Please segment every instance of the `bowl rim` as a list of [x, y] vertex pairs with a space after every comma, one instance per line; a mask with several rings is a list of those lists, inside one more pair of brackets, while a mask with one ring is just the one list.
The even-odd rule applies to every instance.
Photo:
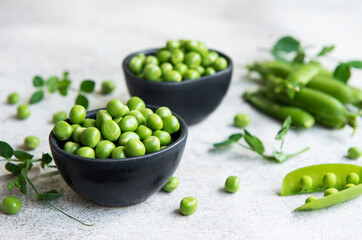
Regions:
[[219, 51], [214, 49], [209, 49], [210, 51], [214, 51], [216, 52], [223, 57], [228, 61], [228, 66], [226, 69], [219, 71], [212, 75], [205, 76], [199, 77], [201, 78], [187, 80], [178, 82], [156, 81], [152, 81], [141, 78], [140, 78], [136, 75], [128, 68], [128, 64], [131, 58], [135, 56], [140, 53], [147, 55], [147, 54], [151, 54], [157, 51], [160, 48], [149, 48], [147, 49], [141, 50], [130, 54], [126, 57], [124, 59], [122, 63], [122, 67], [124, 71], [127, 75], [131, 75], [137, 81], [142, 82], [146, 84], [162, 86], [174, 86], [178, 87], [180, 86], [196, 84], [200, 82], [215, 78], [224, 74], [232, 70], [233, 68], [233, 63], [231, 58], [227, 55], [222, 52]]
[[[67, 158], [73, 160], [92, 163], [111, 163], [118, 162], [139, 161], [146, 160], [155, 156], [171, 150], [175, 148], [187, 139], [188, 133], [188, 126], [184, 120], [176, 113], [172, 112], [173, 115], [177, 117], [180, 123], [180, 129], [181, 133], [177, 140], [172, 143], [166, 147], [156, 152], [150, 153], [140, 156], [134, 157], [130, 157], [114, 159], [110, 158], [106, 159], [96, 158], [90, 158], [84, 157], [69, 153], [65, 151], [61, 148], [57, 142], [58, 141], [53, 133], [53, 128], [48, 136], [50, 148], [54, 147], [56, 151], [61, 152]], [[89, 114], [93, 114], [101, 110], [106, 109], [104, 108], [92, 109], [94, 110], [87, 111], [87, 117]], [[147, 108], [156, 109], [161, 106], [153, 105], [146, 105]], [[65, 121], [69, 120], [68, 117]]]

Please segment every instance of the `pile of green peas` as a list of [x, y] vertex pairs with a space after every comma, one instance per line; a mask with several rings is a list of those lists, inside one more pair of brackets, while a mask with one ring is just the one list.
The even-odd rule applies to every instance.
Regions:
[[130, 61], [128, 66], [131, 71], [140, 78], [152, 81], [156, 81], [179, 82], [183, 80], [197, 79], [203, 76], [212, 75], [219, 71], [226, 69], [228, 66], [228, 61], [216, 52], [208, 49], [204, 42], [192, 40], [168, 40], [166, 46], [158, 49], [154, 55], [149, 55], [147, 56], [141, 53], [133, 57]]
[[66, 152], [84, 157], [105, 159], [110, 158], [116, 159], [130, 157], [135, 157], [158, 151], [172, 143], [174, 134], [178, 132], [180, 128], [179, 120], [172, 113], [168, 107], [160, 107], [154, 112], [146, 106], [143, 100], [137, 97], [131, 97], [125, 105], [119, 99], [114, 99], [108, 102], [105, 110], [98, 111], [95, 119], [86, 118], [86, 109], [82, 106], [76, 105], [69, 111], [69, 122], [62, 120], [57, 122], [52, 130], [54, 134], [60, 141], [66, 141], [63, 148]]

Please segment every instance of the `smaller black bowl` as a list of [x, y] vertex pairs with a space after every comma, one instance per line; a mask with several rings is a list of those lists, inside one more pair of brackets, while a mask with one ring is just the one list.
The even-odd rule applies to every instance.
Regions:
[[[64, 142], [60, 141], [54, 136], [52, 131], [49, 136], [49, 142], [55, 163], [62, 177], [69, 186], [77, 193], [81, 196], [90, 201], [104, 206], [115, 207], [123, 207], [133, 205], [144, 201], [161, 188], [173, 174], [180, 162], [185, 147], [188, 131], [185, 121], [176, 114], [172, 113], [179, 119], [180, 125], [180, 130], [176, 133], [172, 135], [174, 142], [167, 147], [159, 151], [142, 156], [119, 159], [109, 159], [87, 158], [68, 153], [63, 150]], [[98, 109], [87, 112], [87, 118], [95, 118], [97, 111], [102, 109]], [[156, 106], [147, 105], [153, 110], [157, 110]]]
[[131, 58], [140, 53], [147, 55], [154, 54], [157, 49], [151, 49], [131, 54], [124, 59], [123, 64], [123, 69], [128, 89], [131, 96], [138, 96], [148, 103], [161, 106], [167, 106], [182, 116], [188, 125], [196, 124], [204, 119], [216, 109], [221, 102], [227, 91], [231, 80], [233, 65], [232, 60], [223, 53], [216, 51], [219, 55], [227, 59], [228, 63], [228, 67], [224, 70], [220, 71], [213, 75], [207, 76], [192, 80], [187, 80], [179, 82], [158, 82], [141, 79], [131, 72], [128, 66]]

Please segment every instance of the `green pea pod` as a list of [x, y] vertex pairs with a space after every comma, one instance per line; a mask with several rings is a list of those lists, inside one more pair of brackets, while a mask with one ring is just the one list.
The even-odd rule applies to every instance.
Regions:
[[[357, 184], [360, 183], [362, 179], [362, 167], [360, 166], [349, 164], [319, 164], [321, 165], [316, 165], [304, 167], [293, 171], [287, 174], [284, 179], [282, 185], [281, 196], [292, 195], [304, 193], [309, 193], [326, 189], [326, 188], [333, 187], [337, 189], [343, 188], [347, 183], [348, 177], [351, 173], [358, 176], [358, 181], [353, 183]], [[334, 181], [327, 181], [331, 179]]]
[[322, 76], [317, 76], [312, 79], [307, 86], [309, 88], [314, 89], [327, 94], [337, 99], [342, 103], [346, 104], [347, 103], [356, 104], [354, 105], [358, 104], [360, 99], [358, 99], [357, 92], [358, 89], [353, 90], [351, 87], [342, 82], [337, 80], [331, 76], [326, 76], [320, 75]]
[[245, 92], [243, 96], [245, 100], [249, 102], [254, 106], [260, 110], [273, 117], [282, 121], [284, 121], [288, 116], [292, 116], [292, 122], [293, 126], [301, 128], [309, 128], [313, 126], [315, 122], [315, 120], [313, 116], [307, 112], [297, 107], [283, 105], [275, 102], [265, 97], [259, 92], [253, 93]]
[[359, 186], [352, 187], [339, 192], [322, 198], [320, 199], [314, 200], [307, 203], [296, 209], [294, 210], [297, 211], [304, 211], [315, 210], [327, 207], [338, 204], [357, 197], [361, 195], [362, 195], [362, 184], [357, 185]]
[[280, 61], [268, 61], [266, 62], [257, 62], [253, 64], [247, 66], [248, 70], [251, 71], [258, 72], [262, 77], [266, 77], [267, 75], [272, 74], [272, 75], [285, 78], [291, 74], [294, 70], [294, 68], [292, 64], [286, 62]]
[[318, 63], [317, 63], [311, 62], [313, 63], [306, 64], [301, 66], [295, 71], [291, 73], [287, 79], [289, 82], [294, 83], [298, 83], [304, 86], [310, 82], [313, 78], [319, 74], [321, 68]]
[[347, 124], [356, 127], [356, 117], [348, 113], [347, 109], [345, 107], [341, 102], [325, 93], [312, 89], [305, 87], [299, 89], [299, 91], [295, 92], [294, 97], [290, 98], [285, 94], [274, 94], [275, 98], [287, 104], [299, 107], [310, 113], [315, 117], [316, 121], [328, 127], [335, 128], [343, 128]]

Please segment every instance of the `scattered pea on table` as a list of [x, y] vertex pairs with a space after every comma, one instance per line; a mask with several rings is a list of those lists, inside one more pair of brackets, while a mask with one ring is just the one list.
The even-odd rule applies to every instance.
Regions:
[[197, 199], [191, 196], [183, 198], [181, 202], [180, 203], [180, 212], [181, 214], [186, 216], [191, 215], [196, 211], [198, 206], [198, 202]]
[[240, 114], [236, 114], [234, 118], [234, 126], [242, 128], [244, 128], [248, 126], [251, 120], [250, 116], [245, 114], [239, 113]]
[[66, 120], [68, 116], [66, 112], [62, 111], [60, 111], [54, 114], [52, 119], [53, 121], [53, 123], [57, 123], [57, 122]]
[[170, 178], [163, 187], [163, 190], [169, 193], [173, 191], [177, 188], [179, 184], [179, 180], [178, 178], [173, 176], [173, 177]]
[[240, 179], [236, 176], [230, 176], [226, 179], [225, 184], [225, 190], [230, 193], [234, 193], [238, 191], [240, 183]]
[[14, 92], [14, 93], [9, 94], [7, 100], [9, 104], [17, 104], [19, 102], [20, 98], [18, 94], [19, 93]]
[[30, 108], [28, 104], [21, 104], [23, 105], [19, 105], [17, 109], [17, 115], [19, 119], [24, 119], [28, 118], [31, 114]]
[[113, 92], [115, 90], [116, 86], [115, 82], [111, 80], [106, 80], [102, 82], [101, 88], [101, 92], [104, 94], [109, 94]]
[[7, 197], [6, 197], [2, 200], [1, 207], [4, 212], [8, 214], [15, 214], [19, 212], [22, 206], [22, 202], [21, 201], [18, 197], [13, 196], [9, 196]]
[[40, 141], [38, 137], [34, 136], [27, 136], [24, 140], [24, 145], [27, 150], [33, 150], [37, 148], [40, 143]]
[[349, 158], [354, 160], [360, 158], [362, 155], [362, 149], [357, 147], [351, 147], [350, 149], [349, 147], [348, 154], [347, 152], [348, 158]]

